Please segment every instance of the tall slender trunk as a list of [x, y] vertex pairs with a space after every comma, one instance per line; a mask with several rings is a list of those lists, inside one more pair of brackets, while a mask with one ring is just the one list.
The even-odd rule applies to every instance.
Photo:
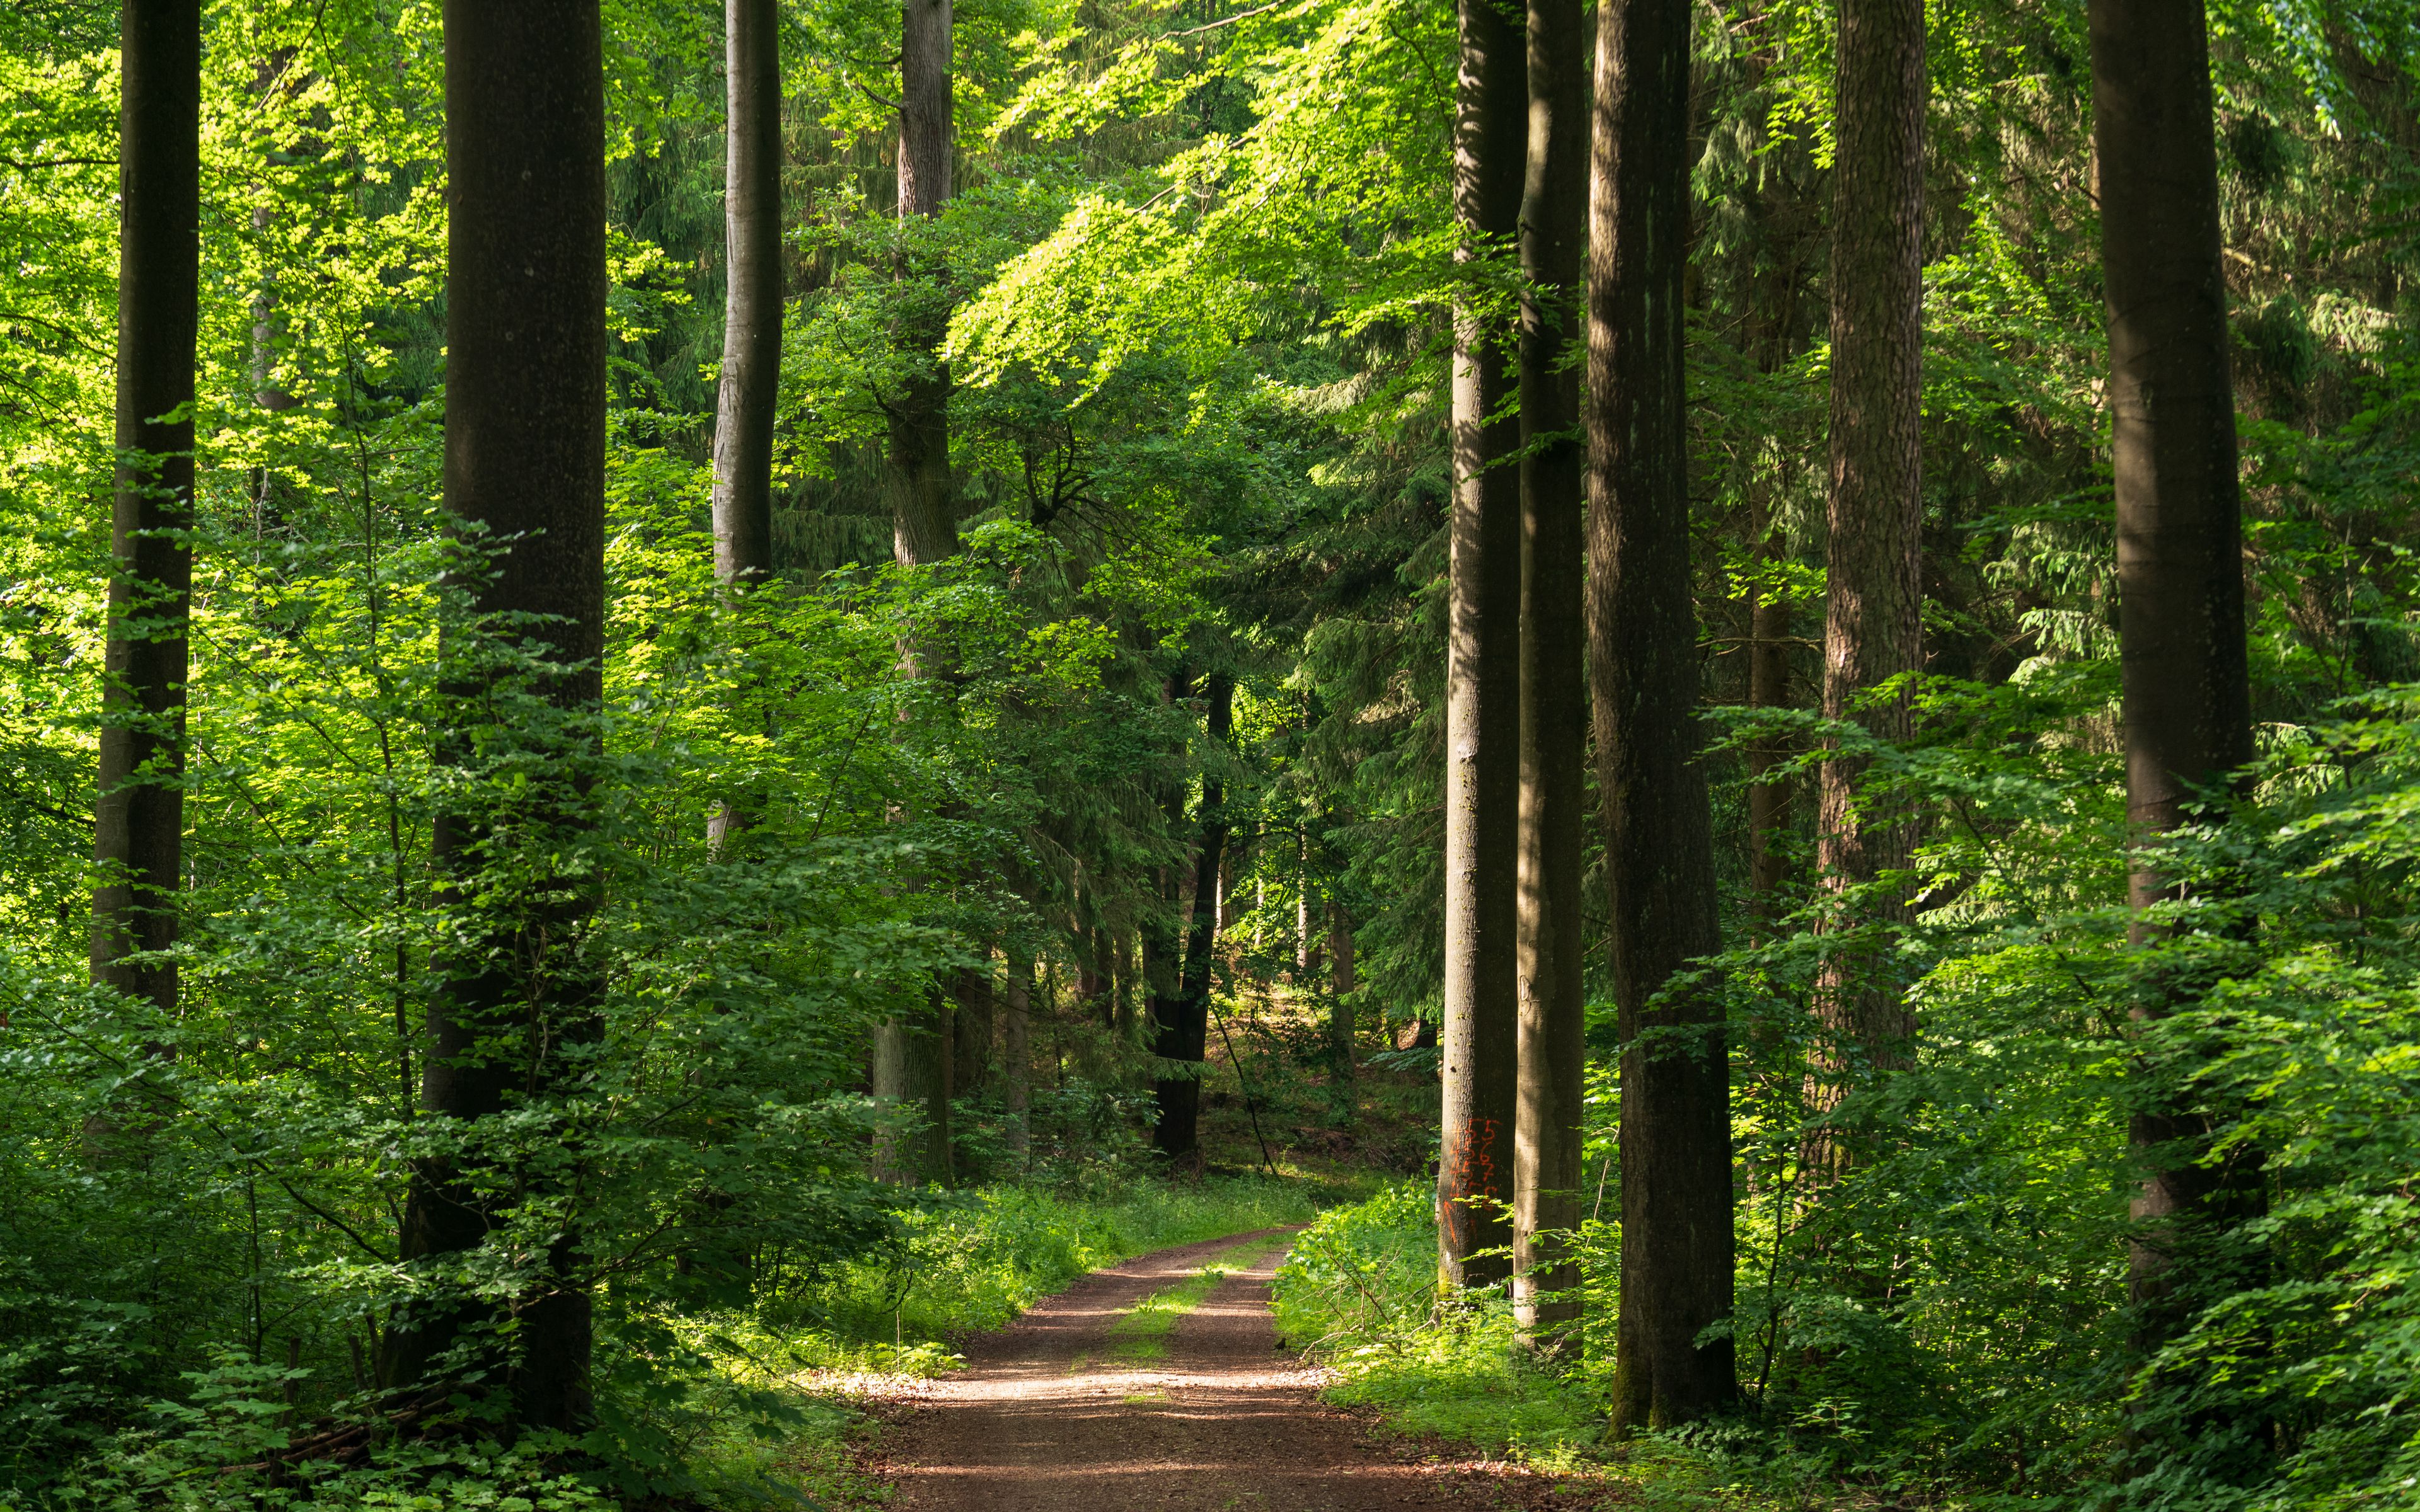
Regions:
[[1216, 903], [1217, 879], [1230, 828], [1225, 811], [1223, 782], [1214, 775], [1232, 728], [1233, 680], [1228, 673], [1212, 673], [1206, 680], [1204, 775], [1198, 814], [1193, 901], [1176, 996], [1156, 1026], [1154, 1053], [1165, 1059], [1193, 1063], [1198, 1071], [1191, 1076], [1162, 1076], [1154, 1084], [1159, 1116], [1154, 1133], [1154, 1146], [1172, 1162], [1199, 1164], [1199, 1067], [1205, 1062], [1209, 998], [1217, 932]]
[[780, 44], [777, 0], [725, 0], [727, 99], [725, 216], [727, 286], [723, 347], [714, 442], [711, 507], [718, 579], [732, 585], [768, 577], [773, 570], [771, 463], [783, 316], [781, 222]]
[[[1455, 313], [1451, 437], [1453, 477], [1447, 708], [1443, 1080], [1437, 1197], [1440, 1282], [1448, 1288], [1493, 1284], [1510, 1275], [1510, 1259], [1495, 1253], [1511, 1245], [1517, 1043], [1516, 928], [1521, 515], [1517, 469], [1518, 421], [1498, 416], [1512, 387], [1502, 341], [1466, 300]], [[1496, 0], [1458, 0], [1459, 61], [1452, 176], [1455, 217], [1465, 238], [1457, 258], [1476, 261], [1517, 234], [1526, 152], [1525, 48], [1521, 30]]]
[[[1845, 0], [1840, 8], [1831, 296], [1830, 482], [1823, 714], [1829, 719], [1854, 718], [1882, 739], [1902, 739], [1911, 730], [1911, 703], [1904, 692], [1874, 706], [1860, 696], [1921, 665], [1920, 489], [1922, 131], [1927, 91], [1923, 0]], [[1814, 1113], [1828, 1116], [1845, 1100], [1861, 1069], [1903, 1066], [1914, 1024], [1878, 950], [1856, 943], [1859, 927], [1905, 916], [1904, 905], [1855, 895], [1909, 860], [1913, 832], [1904, 821], [1858, 811], [1855, 792], [1867, 764], [1838, 756], [1821, 765], [1819, 780], [1818, 860], [1823, 887], [1849, 899], [1828, 926], [1840, 936], [1827, 956], [1814, 996], [1819, 1036], [1807, 1089]], [[1810, 1140], [1809, 1158], [1816, 1166], [1836, 1166], [1850, 1156], [1838, 1133], [1825, 1130]]]
[[194, 374], [197, 325], [200, 19], [198, 0], [127, 0], [122, 8], [120, 184], [121, 225], [111, 574], [101, 728], [89, 970], [93, 981], [149, 1000], [164, 1018], [176, 1011], [179, 983], [174, 962], [160, 957], [178, 942], [192, 560], [184, 535], [192, 521]]
[[953, 1013], [953, 1095], [959, 1097], [972, 1096], [981, 1090], [988, 1078], [991, 1064], [996, 996], [989, 970], [965, 967], [954, 974], [952, 984]]
[[[464, 1139], [473, 1121], [576, 1095], [566, 1052], [598, 1037], [597, 984], [577, 948], [594, 897], [584, 886], [520, 872], [576, 846], [588, 824], [601, 695], [606, 378], [604, 110], [600, 15], [592, 0], [534, 0], [509, 7], [449, 0], [444, 12], [450, 201], [444, 504], [458, 535], [493, 552], [487, 569], [458, 582], [480, 614], [525, 617], [494, 631], [536, 663], [537, 680], [508, 731], [516, 769], [539, 778], [490, 801], [472, 793], [438, 817], [433, 858], [475, 945], [447, 963], [430, 1004], [422, 1105]], [[591, 1315], [576, 1215], [557, 1231], [509, 1312], [511, 1412], [520, 1426], [582, 1431], [590, 1420]], [[499, 1222], [487, 1182], [444, 1149], [415, 1164], [401, 1236], [404, 1259], [428, 1261], [480, 1246]], [[412, 1307], [391, 1332], [385, 1377], [394, 1385], [424, 1383], [442, 1354], [480, 1314], [473, 1304]], [[464, 728], [440, 730], [440, 751], [453, 764], [494, 760], [473, 739], [494, 739], [483, 705], [510, 673], [475, 660], [454, 684]], [[578, 1174], [564, 1174], [560, 1153], [505, 1181], [566, 1192]], [[457, 656], [482, 657], [475, 630], [456, 639]]]
[[1728, 1067], [1720, 994], [1673, 978], [1719, 946], [1710, 815], [1697, 713], [1701, 683], [1691, 576], [1682, 291], [1688, 260], [1689, 0], [1607, 0], [1599, 19], [1589, 335], [1589, 641], [1599, 784], [1606, 810], [1613, 980], [1621, 1040], [1621, 1286], [1613, 1405], [1617, 1431], [1683, 1425], [1725, 1406], [1736, 1393], [1730, 1340], [1696, 1341], [1731, 1311], [1733, 1261]]
[[1579, 1275], [1572, 1243], [1580, 1225], [1586, 1048], [1581, 889], [1588, 707], [1584, 670], [1583, 579], [1585, 445], [1579, 434], [1579, 373], [1561, 361], [1580, 327], [1587, 270], [1589, 122], [1586, 36], [1581, 0], [1528, 0], [1527, 70], [1529, 126], [1518, 248], [1529, 285], [1523, 298], [1519, 351], [1522, 542], [1518, 733], [1518, 1063], [1515, 1126], [1514, 1300], [1523, 1335], [1536, 1348], [1575, 1346]]
[[[898, 339], [932, 365], [890, 401], [890, 473], [896, 561], [905, 567], [945, 560], [956, 551], [955, 504], [949, 464], [949, 376], [936, 356], [946, 330], [946, 311], [917, 307], [904, 322]], [[953, 28], [951, 0], [906, 0], [903, 15], [902, 95], [897, 207], [902, 223], [937, 215], [951, 194], [953, 146]], [[917, 1011], [886, 1024], [876, 1033], [875, 1087], [876, 1099], [914, 1104], [923, 1115], [923, 1135], [876, 1157], [877, 1172], [893, 1180], [950, 1180], [951, 1025], [945, 994], [937, 983]], [[911, 651], [908, 661], [921, 674], [927, 672]], [[903, 261], [903, 280], [912, 272]]]
[[[2201, 793], [2221, 795], [2252, 754], [2238, 463], [2205, 14], [2201, 0], [2093, 0], [2089, 12], [2114, 435], [2123, 722], [2130, 825], [2142, 842], [2182, 825]], [[2195, 1106], [2182, 1068], [2149, 1066], [2129, 1133], [2145, 1175], [2133, 1200], [2130, 1270], [2138, 1350], [2147, 1357], [2189, 1324], [2215, 1241], [2265, 1206], [2257, 1153], [2244, 1151], [2210, 1161], [2222, 1119]], [[2138, 911], [2174, 895], [2174, 885], [2144, 859], [2130, 874], [2130, 899]], [[2160, 1018], [2190, 985], [2138, 996], [2137, 1021]], [[2237, 1424], [2247, 1451], [2257, 1452], [2258, 1426]], [[2153, 932], [2137, 919], [2138, 941]]]
[[[955, 550], [954, 502], [949, 463], [950, 375], [938, 355], [947, 326], [947, 310], [926, 303], [914, 306], [898, 337], [923, 368], [890, 404], [889, 422], [895, 553], [903, 563], [939, 560]], [[897, 208], [902, 223], [937, 216], [953, 193], [954, 110], [954, 23], [952, 0], [904, 0]], [[935, 271], [923, 268], [914, 276], [932, 280]]]
[[[1787, 910], [1782, 894], [1788, 881], [1787, 860], [1779, 841], [1791, 826], [1792, 793], [1788, 779], [1775, 775], [1790, 759], [1789, 744], [1779, 737], [1759, 736], [1746, 751], [1746, 800], [1749, 839], [1750, 907], [1757, 923], [1769, 930]], [[1774, 586], [1755, 588], [1749, 613], [1748, 707], [1755, 711], [1788, 708], [1791, 614], [1787, 598]], [[1750, 537], [1757, 562], [1767, 574], [1776, 574], [1784, 559], [1782, 537], [1772, 517], [1770, 499], [1761, 490], [1751, 498]]]
[[1008, 974], [1003, 1001], [1001, 1048], [1002, 1101], [1007, 1121], [1005, 1140], [1017, 1168], [1021, 1173], [1030, 1158], [1031, 1054], [1030, 1036], [1033, 962], [1031, 956], [1013, 949], [1008, 952]]

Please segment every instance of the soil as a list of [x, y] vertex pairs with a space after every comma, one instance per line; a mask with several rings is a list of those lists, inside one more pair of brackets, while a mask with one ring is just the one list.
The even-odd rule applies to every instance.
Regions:
[[[868, 1453], [868, 1465], [894, 1488], [888, 1506], [903, 1512], [1357, 1512], [1585, 1504], [1536, 1476], [1437, 1456], [1433, 1445], [1374, 1441], [1366, 1424], [1317, 1402], [1321, 1373], [1280, 1347], [1268, 1308], [1268, 1283], [1285, 1250], [1286, 1230], [1270, 1230], [1150, 1254], [1097, 1273], [1035, 1307], [1013, 1327], [966, 1344], [967, 1369], [921, 1384], [885, 1414], [892, 1423]], [[1111, 1326], [1140, 1300], [1184, 1280], [1213, 1260], [1231, 1273], [1164, 1336], [1165, 1354], [1140, 1360]]]

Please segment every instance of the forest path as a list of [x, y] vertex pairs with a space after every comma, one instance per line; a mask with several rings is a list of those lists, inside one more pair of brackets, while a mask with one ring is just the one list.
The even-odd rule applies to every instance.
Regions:
[[1156, 1252], [1096, 1273], [1037, 1305], [1009, 1329], [970, 1342], [967, 1369], [926, 1384], [913, 1413], [885, 1437], [878, 1452], [900, 1512], [1362, 1512], [1366, 1509], [1461, 1509], [1499, 1504], [1483, 1484], [1445, 1481], [1429, 1467], [1388, 1458], [1352, 1419], [1317, 1403], [1318, 1374], [1280, 1350], [1268, 1305], [1268, 1284], [1290, 1242], [1290, 1230], [1272, 1229]]

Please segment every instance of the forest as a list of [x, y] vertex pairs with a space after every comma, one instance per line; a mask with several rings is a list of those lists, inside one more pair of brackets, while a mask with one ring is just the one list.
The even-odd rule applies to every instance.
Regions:
[[[1451, 1505], [2420, 1512], [2420, 4], [2334, 0], [11, 0], [0, 30], [0, 1508], [33, 1512]], [[1101, 1337], [1114, 1419], [1050, 1398], [1021, 1501], [917, 1478], [914, 1453], [986, 1452], [966, 1392], [1068, 1298], [1144, 1274]], [[1218, 1326], [1306, 1384], [1232, 1431], [1271, 1477], [1246, 1495], [1216, 1455], [1078, 1488], [1081, 1432], [1156, 1433]], [[1288, 1490], [1319, 1434], [1367, 1470]]]

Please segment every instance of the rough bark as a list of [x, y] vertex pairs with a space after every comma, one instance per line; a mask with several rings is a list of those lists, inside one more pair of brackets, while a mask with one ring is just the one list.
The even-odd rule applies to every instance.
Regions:
[[1581, 0], [1528, 0], [1527, 13], [1528, 152], [1518, 245], [1528, 285], [1521, 308], [1519, 370], [1522, 453], [1519, 473], [1522, 518], [1517, 915], [1518, 1057], [1515, 1126], [1514, 1302], [1524, 1337], [1536, 1349], [1575, 1347], [1580, 1279], [1573, 1245], [1581, 1219], [1586, 1045], [1581, 892], [1588, 710], [1584, 668], [1583, 578], [1585, 451], [1579, 425], [1579, 372], [1561, 361], [1581, 326], [1588, 239], [1588, 58]]
[[952, 992], [954, 1016], [952, 1029], [953, 1067], [952, 1086], [954, 1097], [975, 1096], [988, 1081], [991, 1065], [996, 995], [988, 970], [963, 967], [953, 976]]
[[733, 585], [769, 576], [773, 569], [771, 463], [783, 315], [782, 263], [779, 25], [777, 0], [725, 0], [727, 97], [725, 215], [727, 286], [723, 350], [719, 384], [711, 501], [717, 576]]
[[175, 947], [178, 932], [191, 550], [182, 534], [192, 518], [194, 373], [197, 325], [200, 19], [197, 0], [127, 0], [122, 11], [120, 181], [121, 224], [111, 573], [99, 758], [90, 974], [93, 981], [150, 1001], [164, 1017], [176, 1011], [179, 978], [174, 962], [155, 956]]
[[[511, 733], [542, 780], [501, 816], [469, 804], [440, 814], [433, 856], [455, 905], [491, 913], [468, 923], [489, 940], [447, 963], [430, 1004], [421, 1100], [427, 1116], [464, 1123], [569, 1092], [565, 1051], [597, 1035], [596, 982], [575, 952], [580, 922], [593, 902], [583, 887], [533, 879], [500, 903], [481, 879], [490, 839], [537, 825], [566, 849], [587, 822], [588, 766], [596, 759], [603, 620], [603, 472], [606, 409], [604, 100], [599, 10], [582, 0], [535, 0], [509, 7], [449, 0], [444, 16], [450, 202], [444, 504], [458, 536], [495, 551], [485, 571], [461, 583], [480, 613], [544, 617], [503, 629], [539, 668], [534, 692], [557, 714], [530, 713]], [[590, 1420], [591, 1314], [574, 1225], [555, 1237], [528, 1291], [510, 1304], [510, 1409], [519, 1426], [582, 1431]], [[480, 1246], [498, 1221], [482, 1191], [448, 1154], [416, 1164], [402, 1230], [402, 1257], [421, 1260]], [[467, 1304], [410, 1312], [390, 1334], [389, 1382], [420, 1382], [477, 1315]], [[460, 703], [466, 719], [485, 721], [472, 698], [493, 673], [473, 670]], [[463, 760], [471, 736], [440, 730], [440, 749]], [[565, 1180], [551, 1161], [535, 1181]]]
[[1214, 774], [1232, 728], [1233, 679], [1226, 673], [1214, 673], [1205, 680], [1206, 717], [1205, 772], [1196, 822], [1195, 883], [1184, 955], [1174, 999], [1162, 1001], [1165, 1014], [1156, 1021], [1154, 1053], [1164, 1059], [1193, 1063], [1193, 1074], [1157, 1077], [1154, 1090], [1159, 1115], [1154, 1132], [1154, 1147], [1175, 1165], [1199, 1165], [1200, 1068], [1205, 1063], [1209, 1000], [1217, 927], [1217, 880], [1231, 825], [1225, 813], [1223, 782]]
[[[1512, 387], [1502, 339], [1467, 297], [1456, 311], [1451, 406], [1452, 471], [1447, 704], [1443, 1084], [1437, 1194], [1440, 1282], [1447, 1289], [1493, 1284], [1510, 1275], [1510, 1251], [1517, 1042], [1516, 931], [1520, 532], [1517, 420], [1498, 416]], [[1459, 50], [1452, 191], [1464, 263], [1491, 255], [1517, 234], [1526, 154], [1525, 47], [1521, 29], [1495, 0], [1458, 0]]]
[[1727, 1058], [1719, 995], [1673, 979], [1719, 947], [1709, 808], [1697, 712], [1701, 682], [1691, 582], [1682, 292], [1688, 256], [1689, 7], [1686, 0], [1607, 0], [1599, 19], [1588, 337], [1589, 645], [1599, 788], [1605, 806], [1614, 990], [1621, 1039], [1621, 1285], [1614, 1400], [1616, 1430], [1680, 1426], [1724, 1407], [1736, 1393], [1731, 1341], [1696, 1338], [1731, 1312], [1733, 1260]]
[[[1920, 457], [1922, 132], [1926, 90], [1923, 0], [1846, 0], [1840, 8], [1831, 295], [1830, 465], [1823, 712], [1828, 719], [1854, 718], [1878, 737], [1902, 739], [1910, 730], [1911, 704], [1904, 693], [1875, 705], [1860, 696], [1921, 665]], [[1873, 900], [1869, 889], [1884, 872], [1907, 865], [1913, 834], [1903, 820], [1859, 812], [1854, 798], [1866, 764], [1845, 756], [1824, 762], [1819, 775], [1818, 863], [1823, 886], [1844, 899], [1829, 926], [1840, 938], [1829, 953], [1814, 995], [1819, 1035], [1807, 1088], [1816, 1114], [1832, 1114], [1865, 1069], [1903, 1066], [1914, 1024], [1878, 953], [1854, 943], [1860, 926], [1905, 916], [1901, 904]], [[1810, 1141], [1809, 1159], [1835, 1167], [1851, 1154], [1836, 1131]]]
[[[2205, 14], [2201, 0], [2094, 0], [2089, 11], [2114, 435], [2123, 728], [2130, 825], [2143, 842], [2180, 825], [2202, 794], [2225, 795], [2233, 773], [2252, 758], [2237, 444]], [[2221, 1233], [2262, 1210], [2257, 1160], [2247, 1152], [2206, 1165], [2219, 1120], [2195, 1107], [2173, 1069], [2146, 1067], [2151, 1086], [2133, 1115], [2130, 1134], [2145, 1175], [2133, 1200], [2130, 1277], [2140, 1350], [2150, 1353], [2190, 1321], [2192, 1270]], [[2175, 895], [2174, 883], [2139, 859], [2130, 875], [2130, 899], [2138, 911]], [[2161, 1017], [2172, 1000], [2157, 990], [2138, 998], [2137, 1020]]]

